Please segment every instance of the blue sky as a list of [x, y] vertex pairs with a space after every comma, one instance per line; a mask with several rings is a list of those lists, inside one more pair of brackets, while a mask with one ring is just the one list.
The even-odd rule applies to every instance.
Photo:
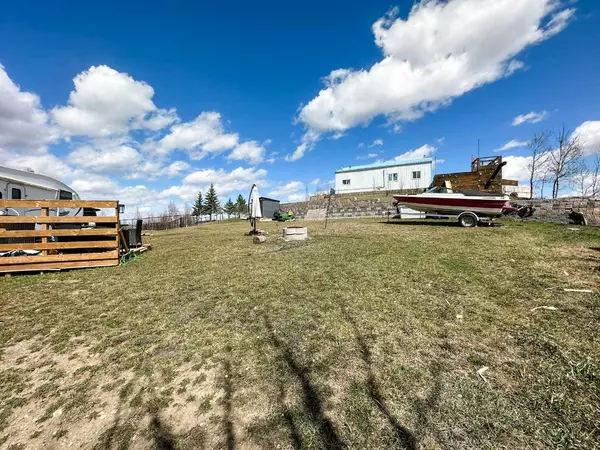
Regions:
[[[422, 4], [411, 0], [396, 2], [303, 2], [292, 5], [279, 2], [101, 2], [11, 2], [2, 6], [0, 24], [0, 164], [31, 167], [70, 183], [85, 198], [117, 198], [144, 211], [164, 209], [167, 202], [186, 203], [213, 181], [223, 197], [245, 194], [256, 180], [262, 193], [288, 200], [304, 199], [307, 184], [310, 192], [325, 185], [339, 166], [418, 156], [436, 157], [438, 172], [468, 170], [470, 157], [476, 154], [479, 137], [482, 155], [489, 155], [513, 140], [516, 146], [543, 129], [565, 126], [584, 135], [587, 155], [600, 143], [599, 101], [600, 45], [600, 5], [592, 1], [516, 0], [455, 0]], [[506, 175], [524, 179], [527, 150], [514, 146], [502, 152], [509, 162]], [[515, 117], [531, 114], [527, 120], [515, 127]]]

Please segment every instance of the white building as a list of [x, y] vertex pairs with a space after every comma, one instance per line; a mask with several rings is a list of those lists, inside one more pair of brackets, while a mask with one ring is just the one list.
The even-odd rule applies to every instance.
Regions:
[[416, 160], [391, 162], [367, 165], [343, 167], [335, 172], [335, 189], [336, 193], [350, 193], [379, 190], [423, 189], [428, 187], [432, 181], [432, 172], [433, 160], [428, 158]]

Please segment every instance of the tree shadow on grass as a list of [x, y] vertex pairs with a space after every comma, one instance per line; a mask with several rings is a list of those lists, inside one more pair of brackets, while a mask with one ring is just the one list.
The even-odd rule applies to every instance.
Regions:
[[[303, 405], [313, 423], [317, 428], [324, 447], [329, 450], [338, 450], [347, 448], [345, 444], [339, 436], [333, 424], [327, 417], [324, 412], [321, 398], [316, 390], [310, 381], [308, 369], [300, 364], [296, 359], [291, 349], [277, 338], [271, 325], [269, 320], [265, 315], [264, 320], [269, 334], [271, 345], [280, 352], [282, 360], [288, 369], [297, 379], [301, 385]], [[301, 448], [301, 438], [295, 426], [291, 414], [288, 410], [288, 416], [286, 420], [290, 429], [295, 448]], [[284, 386], [280, 386], [281, 391]]]
[[[131, 411], [124, 417], [123, 412], [127, 407], [131, 407], [134, 400], [129, 401], [129, 395], [120, 393], [116, 412], [111, 425], [104, 431], [95, 445], [94, 449], [101, 449], [128, 448], [141, 420], [144, 416], [149, 415], [150, 419], [147, 434], [155, 449], [160, 450], [174, 450], [177, 446], [177, 438], [166, 424], [160, 419], [160, 401], [154, 396], [140, 404], [140, 409]], [[147, 387], [141, 386], [138, 391], [138, 395], [150, 391]], [[136, 381], [132, 380], [128, 384], [132, 385], [128, 391], [133, 393]]]
[[223, 363], [223, 369], [224, 373], [223, 382], [224, 395], [223, 399], [224, 403], [224, 414], [223, 421], [226, 437], [226, 445], [228, 450], [234, 450], [236, 447], [236, 442], [232, 418], [232, 398], [233, 394], [231, 365], [229, 359], [225, 359]]
[[443, 372], [443, 364], [436, 360], [431, 367], [431, 372], [434, 378], [433, 386], [429, 392], [425, 399], [415, 399], [414, 406], [417, 417], [418, 429], [422, 432], [424, 432], [426, 428], [431, 430], [437, 440], [440, 444], [445, 445], [445, 439], [430, 418], [434, 410], [438, 408], [442, 391], [442, 387], [441, 376]]
[[119, 437], [119, 431], [121, 428], [121, 422], [122, 400], [123, 399], [119, 398], [119, 402], [111, 426], [101, 435], [99, 440], [93, 449], [109, 449], [113, 447], [113, 443], [115, 440], [119, 441], [117, 446], [121, 447], [123, 443]]
[[277, 402], [281, 410], [286, 424], [289, 431], [291, 440], [293, 448], [296, 450], [302, 449], [302, 440], [299, 432], [295, 424], [293, 416], [291, 412], [285, 403], [285, 389], [282, 382], [279, 380]]
[[160, 418], [158, 409], [154, 409], [150, 411], [150, 419], [149, 430], [154, 446], [158, 450], [174, 450], [176, 447], [176, 440], [171, 430]]
[[417, 450], [417, 440], [414, 434], [408, 428], [401, 424], [395, 416], [390, 411], [384, 398], [379, 389], [372, 367], [372, 355], [364, 337], [361, 333], [355, 321], [350, 315], [345, 308], [342, 308], [345, 318], [351, 325], [354, 331], [355, 337], [366, 372], [366, 385], [368, 394], [381, 413], [386, 419], [393, 430], [398, 444], [402, 445], [405, 449], [412, 450]]

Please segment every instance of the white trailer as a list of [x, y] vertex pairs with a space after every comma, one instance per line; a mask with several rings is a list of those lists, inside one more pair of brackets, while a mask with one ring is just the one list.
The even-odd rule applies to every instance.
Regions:
[[[0, 166], [0, 199], [9, 200], [80, 200], [79, 195], [71, 188], [65, 184], [51, 177], [35, 173], [31, 170], [21, 170]], [[35, 216], [40, 214], [40, 208], [18, 208], [0, 208], [0, 214], [9, 215], [23, 215]], [[84, 215], [82, 208], [52, 208], [48, 210], [50, 215], [67, 216]]]

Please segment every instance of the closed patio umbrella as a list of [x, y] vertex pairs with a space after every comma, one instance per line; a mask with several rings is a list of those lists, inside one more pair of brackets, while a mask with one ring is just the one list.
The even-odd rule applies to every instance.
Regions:
[[249, 217], [252, 225], [254, 229], [254, 233], [256, 234], [256, 223], [257, 219], [261, 218], [262, 216], [260, 205], [258, 190], [256, 184], [253, 184], [250, 192], [248, 204], [249, 210]]

